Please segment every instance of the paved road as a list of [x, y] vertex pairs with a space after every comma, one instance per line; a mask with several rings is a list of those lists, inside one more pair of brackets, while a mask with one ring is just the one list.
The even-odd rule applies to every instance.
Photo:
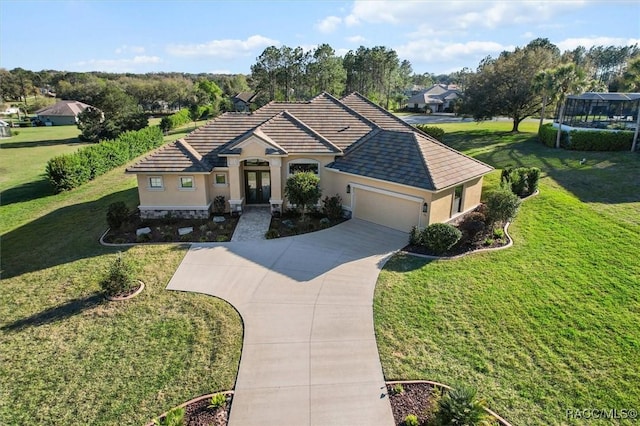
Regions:
[[295, 237], [264, 241], [193, 245], [169, 283], [167, 289], [199, 292], [216, 296], [226, 300], [236, 307], [243, 319], [245, 328], [243, 349], [229, 423], [233, 426], [262, 425], [349, 425], [390, 426], [394, 424], [390, 404], [385, 392], [384, 381], [374, 333], [372, 303], [375, 285], [379, 271], [391, 253], [407, 244], [407, 234], [355, 219], [326, 230]]

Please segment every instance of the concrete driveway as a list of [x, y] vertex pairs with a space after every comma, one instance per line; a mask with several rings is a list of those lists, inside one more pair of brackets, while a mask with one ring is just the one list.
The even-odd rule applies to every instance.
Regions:
[[326, 230], [294, 237], [262, 241], [193, 245], [168, 285], [168, 289], [203, 293], [219, 297], [231, 303], [239, 312], [244, 322], [244, 343], [229, 423], [233, 426], [258, 425], [393, 425], [394, 421], [386, 391], [374, 333], [372, 303], [374, 290], [379, 271], [392, 252], [406, 245], [408, 235], [391, 229], [355, 219]]

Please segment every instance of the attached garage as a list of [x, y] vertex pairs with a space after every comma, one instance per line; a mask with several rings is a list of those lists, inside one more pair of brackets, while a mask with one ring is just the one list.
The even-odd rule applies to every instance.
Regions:
[[423, 199], [412, 196], [360, 185], [351, 184], [352, 190], [352, 213], [353, 217], [368, 221], [405, 232], [409, 232], [413, 226], [419, 226]]

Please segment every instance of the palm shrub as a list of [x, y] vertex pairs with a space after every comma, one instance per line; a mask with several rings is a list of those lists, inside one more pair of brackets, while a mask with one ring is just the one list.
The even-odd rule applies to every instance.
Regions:
[[487, 217], [488, 223], [492, 226], [498, 223], [503, 223], [513, 219], [517, 213], [522, 200], [519, 197], [511, 191], [507, 189], [502, 188], [493, 192], [487, 197], [486, 204], [488, 210]]
[[223, 393], [219, 393], [212, 396], [209, 404], [208, 407], [209, 408], [217, 409], [226, 405], [226, 397]]
[[477, 390], [464, 386], [456, 389], [449, 390], [445, 396], [438, 403], [438, 410], [436, 414], [436, 424], [441, 426], [450, 425], [470, 426], [491, 425], [491, 418], [485, 410], [486, 404], [484, 400], [477, 398]]
[[434, 223], [422, 230], [420, 238], [421, 244], [431, 252], [436, 255], [442, 255], [459, 241], [462, 235], [461, 231], [455, 227], [449, 224], [439, 223]]
[[160, 419], [156, 419], [153, 421], [154, 425], [159, 426], [180, 426], [184, 425], [184, 420], [186, 412], [185, 407], [176, 407], [168, 412], [164, 418]]
[[133, 269], [130, 263], [125, 260], [121, 252], [118, 252], [116, 258], [110, 267], [107, 274], [100, 283], [100, 285], [104, 292], [109, 296], [113, 296], [131, 291], [137, 283], [136, 282]]
[[108, 224], [110, 228], [115, 229], [119, 229], [126, 221], [130, 213], [129, 209], [123, 201], [119, 201], [110, 204], [106, 215], [106, 219]]

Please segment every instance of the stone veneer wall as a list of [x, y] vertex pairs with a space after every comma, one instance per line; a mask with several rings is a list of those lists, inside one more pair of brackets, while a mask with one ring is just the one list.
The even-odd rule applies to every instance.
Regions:
[[141, 218], [146, 219], [160, 219], [164, 218], [169, 214], [171, 214], [171, 217], [177, 218], [192, 219], [208, 219], [210, 214], [208, 210], [141, 210], [140, 213]]

